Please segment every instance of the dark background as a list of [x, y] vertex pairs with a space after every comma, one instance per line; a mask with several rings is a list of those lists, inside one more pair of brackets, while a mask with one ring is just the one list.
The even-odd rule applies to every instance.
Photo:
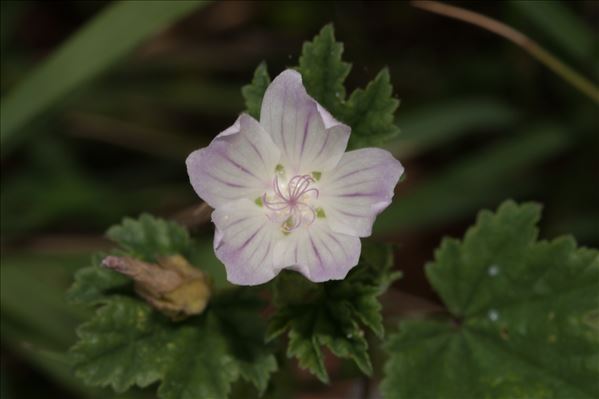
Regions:
[[[244, 109], [240, 87], [249, 82], [256, 64], [266, 59], [271, 76], [296, 63], [303, 42], [312, 38], [325, 23], [334, 22], [337, 39], [345, 44], [344, 59], [354, 65], [347, 81], [348, 93], [367, 84], [384, 65], [389, 67], [396, 97], [402, 101], [396, 118], [403, 134], [387, 146], [406, 167], [407, 177], [398, 187], [394, 203], [377, 221], [375, 238], [397, 243], [396, 265], [405, 274], [384, 302], [390, 319], [431, 306], [436, 302], [421, 270], [444, 235], [461, 236], [481, 208], [496, 208], [504, 199], [533, 200], [544, 204], [541, 238], [573, 233], [581, 245], [599, 245], [599, 122], [597, 105], [512, 43], [478, 28], [413, 8], [408, 2], [227, 2], [210, 4], [146, 40], [142, 46], [92, 82], [70, 94], [25, 133], [18, 146], [2, 157], [1, 188], [2, 302], [1, 398], [48, 398], [105, 397], [103, 393], [87, 389], [71, 375], [63, 352], [75, 341], [74, 328], [86, 315], [64, 303], [63, 296], [75, 270], [87, 264], [90, 253], [109, 245], [101, 236], [108, 226], [145, 211], [168, 218], [199, 202], [188, 182], [183, 160], [189, 152], [206, 144]], [[497, 19], [527, 34], [567, 64], [594, 81], [598, 80], [597, 33], [599, 1], [452, 2]], [[1, 1], [1, 92], [3, 97], [70, 36], [107, 5], [104, 1], [47, 2], [43, 1]], [[323, 390], [317, 387], [308, 397], [334, 397], [342, 392], [334, 385]], [[210, 225], [196, 231], [207, 244], [212, 239]]]

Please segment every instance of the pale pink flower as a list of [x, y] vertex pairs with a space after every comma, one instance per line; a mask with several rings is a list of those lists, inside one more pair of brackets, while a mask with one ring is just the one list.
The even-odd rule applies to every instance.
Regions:
[[357, 265], [361, 249], [360, 237], [371, 236], [373, 221], [391, 202], [395, 186], [403, 172], [403, 167], [388, 151], [376, 148], [367, 148], [344, 153], [352, 129], [336, 120], [305, 91], [299, 72], [287, 69], [271, 82], [264, 96], [259, 122], [247, 114], [242, 114], [233, 125], [218, 135], [207, 147], [195, 151], [187, 158], [187, 168], [191, 183], [198, 195], [214, 209], [212, 220], [216, 227], [214, 246], [217, 257], [225, 264], [229, 282], [241, 285], [255, 285], [267, 282], [284, 269], [294, 269], [315, 282], [344, 278], [352, 267]]

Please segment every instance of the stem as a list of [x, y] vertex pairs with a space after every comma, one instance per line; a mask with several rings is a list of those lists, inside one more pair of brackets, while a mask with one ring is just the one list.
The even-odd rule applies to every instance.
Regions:
[[565, 64], [534, 41], [522, 33], [507, 25], [491, 18], [468, 10], [434, 1], [428, 0], [415, 0], [410, 3], [415, 7], [434, 13], [466, 22], [482, 28], [503, 37], [519, 46], [562, 78], [571, 85], [594, 101], [595, 103], [599, 104], [599, 88], [586, 78]]
[[171, 219], [175, 221], [189, 229], [195, 228], [203, 225], [209, 222], [212, 211], [212, 208], [205, 202], [198, 205], [195, 205], [184, 209], [176, 213]]

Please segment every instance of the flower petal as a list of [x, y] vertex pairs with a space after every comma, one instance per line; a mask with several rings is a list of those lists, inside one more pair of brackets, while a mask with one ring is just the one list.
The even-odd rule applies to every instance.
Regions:
[[211, 206], [215, 208], [221, 204], [242, 198], [254, 199], [260, 196], [271, 186], [274, 170], [280, 158], [280, 151], [257, 121], [248, 115], [242, 114], [232, 126], [218, 135], [207, 147], [193, 152], [187, 159], [186, 164], [191, 183], [198, 195]]
[[268, 281], [277, 275], [281, 269], [274, 266], [273, 257], [273, 252], [275, 245], [283, 236], [279, 225], [272, 223], [267, 217], [263, 208], [259, 207], [250, 200], [244, 199], [231, 202], [217, 208], [211, 216], [216, 228], [214, 247], [217, 257], [224, 263], [227, 273], [227, 279], [232, 283], [240, 285], [257, 285]]
[[394, 193], [394, 189], [405, 168], [388, 151], [376, 148], [366, 148], [345, 153], [335, 169], [330, 174], [323, 174], [319, 185], [320, 191], [319, 203], [323, 208], [330, 227], [336, 232], [363, 237], [371, 235], [373, 224], [377, 215], [385, 209], [391, 202]]
[[295, 70], [286, 70], [274, 79], [268, 88], [264, 96], [261, 110], [260, 123], [270, 135], [277, 146], [281, 149], [283, 162], [287, 162], [286, 167], [290, 167], [293, 174], [329, 170], [337, 164], [346, 148], [351, 128], [337, 121], [311, 97], [307, 93], [303, 85], [301, 75]]
[[331, 280], [337, 280], [345, 278], [350, 269], [358, 264], [361, 247], [361, 243], [358, 237], [333, 232], [326, 223], [317, 221], [308, 227], [296, 230], [278, 242], [274, 250], [274, 262], [279, 269], [286, 268], [298, 271], [314, 282], [321, 282]]

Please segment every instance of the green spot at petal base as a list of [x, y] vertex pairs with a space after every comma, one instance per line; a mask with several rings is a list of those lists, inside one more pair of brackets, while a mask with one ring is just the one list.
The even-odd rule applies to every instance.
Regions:
[[326, 218], [326, 214], [323, 208], [317, 208], [316, 210], [316, 214], [317, 218]]

